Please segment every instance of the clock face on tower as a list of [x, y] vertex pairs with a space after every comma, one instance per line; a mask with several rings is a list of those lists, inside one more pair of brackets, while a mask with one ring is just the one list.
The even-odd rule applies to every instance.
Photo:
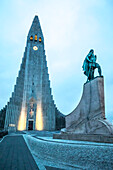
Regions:
[[35, 50], [38, 50], [38, 48], [39, 47], [35, 46], [34, 45], [33, 50], [37, 51]]

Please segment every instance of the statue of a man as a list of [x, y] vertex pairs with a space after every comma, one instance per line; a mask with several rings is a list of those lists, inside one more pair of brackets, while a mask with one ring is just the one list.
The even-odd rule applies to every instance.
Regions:
[[94, 55], [94, 51], [95, 50], [91, 49], [85, 59], [82, 67], [85, 75], [87, 76], [87, 81], [90, 80], [94, 79], [94, 71], [97, 67], [99, 75], [99, 76], [103, 76], [101, 74], [101, 68], [99, 64], [97, 63], [96, 62], [97, 57], [98, 56]]

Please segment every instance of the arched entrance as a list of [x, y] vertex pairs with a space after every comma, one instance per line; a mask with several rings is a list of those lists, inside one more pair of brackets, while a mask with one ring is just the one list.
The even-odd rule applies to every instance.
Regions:
[[29, 100], [28, 111], [28, 130], [34, 130], [34, 119], [35, 105], [35, 99], [33, 97]]
[[30, 119], [28, 121], [28, 130], [33, 130], [33, 124], [34, 120]]

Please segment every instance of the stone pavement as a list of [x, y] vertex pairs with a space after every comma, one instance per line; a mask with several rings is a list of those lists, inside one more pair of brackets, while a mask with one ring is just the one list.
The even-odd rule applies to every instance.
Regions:
[[[23, 134], [31, 135], [32, 136], [36, 136], [49, 137], [53, 137], [53, 133], [54, 134], [60, 133], [60, 131], [40, 131], [32, 130], [30, 131], [22, 131]], [[17, 133], [17, 132], [16, 131], [16, 133]], [[18, 133], [19, 133], [19, 132], [18, 131]]]
[[44, 132], [38, 133], [28, 131], [30, 132], [26, 134], [22, 132], [11, 133], [11, 134], [6, 136], [0, 143], [0, 170], [38, 170], [36, 169], [43, 170], [73, 170], [77, 169], [92, 170], [113, 170], [113, 144], [98, 143], [92, 142], [88, 142], [76, 141], [66, 140], [52, 139], [52, 133], [48, 132], [45, 133], [47, 137], [45, 137]]
[[25, 132], [18, 132], [14, 133], [11, 133], [8, 135], [3, 138], [5, 139], [1, 139], [0, 146], [0, 170], [62, 170], [61, 168], [57, 168], [49, 166], [43, 166], [43, 168], [39, 168], [36, 163], [33, 157], [26, 144], [22, 135]]
[[36, 164], [26, 144], [22, 136], [20, 135], [17, 135], [13, 136], [6, 136], [0, 144], [0, 170], [37, 170], [39, 169]]
[[81, 169], [88, 170], [113, 170], [113, 144], [100, 143], [92, 142], [75, 141], [67, 140], [52, 139], [51, 137], [34, 136], [28, 135], [24, 135], [24, 138], [36, 162], [41, 164], [39, 165], [42, 165], [47, 166], [69, 170]]

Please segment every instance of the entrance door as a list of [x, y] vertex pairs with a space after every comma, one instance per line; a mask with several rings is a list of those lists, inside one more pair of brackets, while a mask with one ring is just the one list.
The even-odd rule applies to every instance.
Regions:
[[31, 120], [29, 120], [29, 123], [28, 130], [33, 130], [33, 121]]

